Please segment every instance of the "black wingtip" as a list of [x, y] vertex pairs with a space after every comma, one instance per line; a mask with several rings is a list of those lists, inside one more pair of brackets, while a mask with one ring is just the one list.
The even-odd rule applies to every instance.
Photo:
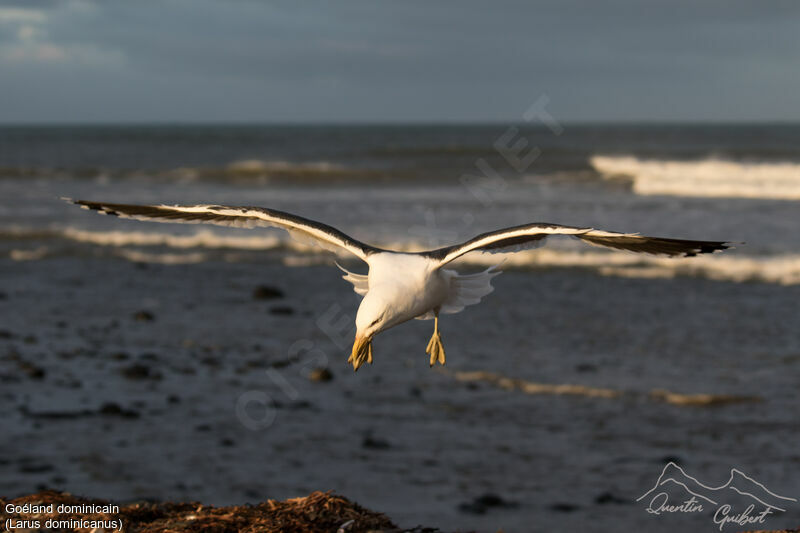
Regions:
[[77, 200], [70, 197], [61, 196], [60, 199], [66, 202], [73, 204], [78, 205], [85, 209], [89, 209], [88, 205], [91, 202], [89, 202], [82, 200]]
[[68, 197], [60, 197], [60, 199], [64, 201], [72, 204], [77, 205], [84, 209], [97, 209], [99, 208], [90, 206], [94, 203], [82, 200], [78, 200]]
[[[725, 241], [719, 242], [702, 242], [696, 249], [688, 251], [684, 254], [684, 257], [696, 257], [698, 254], [713, 253], [734, 248], [733, 243]], [[745, 243], [736, 243], [740, 245]]]
[[698, 254], [715, 253], [715, 252], [725, 250], [730, 248], [729, 243], [725, 242], [703, 242], [698, 245], [697, 248], [685, 252], [684, 257], [696, 257]]
[[116, 216], [120, 216], [119, 212], [113, 209], [106, 204], [95, 202], [80, 200], [76, 200], [69, 198], [63, 198], [63, 199], [81, 207], [82, 208], [88, 210], [92, 210], [96, 211], [100, 214]]

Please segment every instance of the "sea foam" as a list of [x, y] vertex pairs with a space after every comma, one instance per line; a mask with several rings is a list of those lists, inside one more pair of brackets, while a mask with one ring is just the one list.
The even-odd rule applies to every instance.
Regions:
[[591, 166], [607, 178], [622, 176], [632, 178], [634, 192], [641, 195], [660, 195], [756, 198], [790, 200], [800, 200], [800, 162], [741, 162], [719, 159], [687, 160], [668, 160], [642, 159], [631, 156], [605, 156], [597, 155], [590, 158]]
[[[800, 254], [792, 253], [761, 255], [746, 255], [732, 250], [724, 253], [707, 254], [689, 258], [671, 258], [602, 249], [583, 249], [560, 245], [555, 241], [550, 247], [513, 254], [495, 254], [475, 253], [469, 254], [458, 261], [461, 265], [486, 266], [502, 263], [504, 268], [526, 269], [579, 268], [595, 271], [602, 275], [638, 278], [654, 278], [693, 277], [732, 282], [753, 281], [786, 285], [800, 285]], [[303, 266], [327, 261], [324, 249], [298, 242], [278, 232], [255, 236], [229, 235], [209, 230], [202, 230], [192, 234], [179, 235], [157, 232], [94, 231], [68, 227], [44, 233], [40, 230], [27, 232], [21, 229], [14, 232], [15, 241], [33, 243], [29, 248], [16, 248], [10, 254], [11, 259], [18, 261], [41, 260], [56, 252], [57, 248], [38, 248], [32, 245], [37, 241], [57, 239], [116, 249], [113, 255], [135, 261], [160, 262], [171, 264], [201, 262], [219, 257], [219, 253], [209, 254], [202, 251], [220, 250], [229, 262], [253, 253], [273, 250], [280, 251], [287, 266]], [[418, 251], [427, 248], [422, 242], [406, 241], [402, 242], [375, 242], [379, 246], [399, 251]], [[343, 259], [353, 257], [342, 249], [338, 255]], [[176, 255], [169, 250], [180, 250], [184, 255]]]

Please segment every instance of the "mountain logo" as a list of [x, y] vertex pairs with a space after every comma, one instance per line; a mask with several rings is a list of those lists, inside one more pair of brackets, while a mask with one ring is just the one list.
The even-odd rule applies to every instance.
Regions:
[[654, 486], [638, 498], [637, 502], [644, 501], [647, 505], [644, 509], [649, 513], [655, 515], [675, 513], [702, 513], [714, 508], [713, 519], [721, 531], [726, 524], [735, 524], [741, 526], [751, 524], [763, 524], [768, 516], [778, 513], [786, 512], [789, 506], [797, 503], [797, 499], [777, 494], [736, 468], [732, 468], [728, 481], [719, 486], [706, 485], [688, 474], [679, 466], [671, 461], [665, 465]]

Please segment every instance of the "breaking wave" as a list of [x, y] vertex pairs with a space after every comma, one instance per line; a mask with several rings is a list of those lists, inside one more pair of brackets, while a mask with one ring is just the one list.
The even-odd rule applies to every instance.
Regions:
[[278, 235], [268, 234], [249, 236], [227, 235], [209, 230], [201, 230], [191, 234], [179, 235], [159, 232], [97, 231], [66, 227], [62, 229], [45, 230], [9, 229], [0, 232], [0, 239], [19, 241], [30, 240], [59, 239], [102, 246], [121, 247], [163, 247], [175, 249], [223, 249], [246, 250], [267, 250], [284, 247], [289, 243]]
[[226, 175], [234, 177], [245, 177], [249, 176], [260, 177], [294, 177], [303, 178], [332, 176], [337, 177], [349, 176], [360, 172], [356, 170], [326, 161], [309, 162], [267, 161], [256, 159], [234, 161], [227, 165], [224, 169]]
[[741, 162], [718, 159], [710, 159], [687, 161], [642, 159], [631, 156], [603, 156], [597, 155], [590, 158], [591, 166], [606, 178], [623, 176], [632, 179], [634, 192], [641, 195], [664, 195], [708, 197], [760, 198], [765, 199], [800, 200], [800, 162]]
[[294, 162], [279, 160], [272, 161], [256, 159], [247, 159], [234, 161], [224, 166], [190, 166], [174, 168], [118, 168], [114, 169], [101, 167], [62, 168], [56, 167], [0, 167], [0, 178], [74, 179], [104, 182], [114, 179], [123, 179], [189, 182], [196, 180], [243, 182], [259, 182], [275, 179], [311, 179], [350, 178], [357, 179], [377, 175], [374, 170], [347, 167], [326, 161]]
[[[8, 252], [11, 259], [17, 261], [39, 260], [67, 253], [76, 253], [74, 246], [55, 246], [54, 241], [64, 241], [111, 249], [111, 255], [138, 262], [191, 263], [220, 259], [233, 262], [263, 259], [263, 252], [278, 251], [283, 263], [290, 266], [303, 266], [330, 262], [330, 258], [323, 248], [297, 242], [280, 232], [254, 236], [234, 235], [205, 230], [183, 235], [153, 232], [95, 231], [68, 227], [56, 230], [25, 230], [5, 231], [0, 236], [0, 240], [11, 241], [13, 249]], [[562, 249], [558, 245], [524, 253], [500, 255], [473, 253], [460, 260], [464, 265], [485, 266], [501, 263], [504, 268], [525, 269], [577, 268], [595, 271], [601, 275], [636, 278], [660, 278], [693, 277], [732, 282], [752, 281], [785, 285], [800, 285], [800, 254], [753, 256], [730, 254], [703, 255], [691, 258], [667, 258], [617, 251]], [[382, 243], [385, 247], [401, 251], [424, 250], [422, 243], [397, 243]], [[341, 251], [342, 260], [350, 257], [347, 252]]]
[[[608, 252], [602, 251], [576, 252], [546, 248], [529, 253], [510, 255], [502, 265], [520, 268], [582, 268], [594, 270], [603, 275], [636, 278], [656, 278], [699, 277], [718, 281], [739, 282], [753, 281], [786, 285], [800, 284], [800, 254], [788, 254], [768, 256], [737, 256], [729, 254], [702, 255], [690, 258], [669, 258], [612, 251]], [[475, 253], [476, 258], [469, 258], [469, 262], [483, 265], [496, 264], [498, 258]]]

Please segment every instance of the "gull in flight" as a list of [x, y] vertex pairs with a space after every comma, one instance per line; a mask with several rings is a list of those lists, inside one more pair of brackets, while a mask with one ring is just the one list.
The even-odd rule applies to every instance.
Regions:
[[569, 235], [591, 244], [635, 252], [671, 256], [692, 256], [729, 248], [729, 243], [720, 241], [702, 241], [651, 237], [546, 223], [531, 223], [484, 233], [462, 243], [433, 250], [414, 253], [398, 252], [379, 248], [358, 241], [331, 226], [282, 211], [258, 207], [241, 207], [214, 205], [131, 205], [66, 199], [84, 208], [124, 218], [165, 222], [206, 223], [237, 227], [267, 226], [285, 229], [296, 239], [332, 250], [343, 249], [365, 262], [370, 267], [367, 275], [356, 274], [339, 266], [346, 274], [342, 277], [352, 284], [356, 293], [364, 297], [357, 311], [355, 340], [349, 360], [356, 371], [365, 362], [373, 362], [372, 339], [381, 332], [412, 319], [434, 319], [434, 330], [426, 350], [430, 357], [430, 365], [445, 363], [445, 352], [438, 326], [439, 313], [459, 313], [467, 306], [475, 304], [492, 291], [491, 279], [500, 273], [494, 266], [476, 274], [462, 275], [444, 266], [470, 252], [506, 253], [539, 247], [549, 235]]

